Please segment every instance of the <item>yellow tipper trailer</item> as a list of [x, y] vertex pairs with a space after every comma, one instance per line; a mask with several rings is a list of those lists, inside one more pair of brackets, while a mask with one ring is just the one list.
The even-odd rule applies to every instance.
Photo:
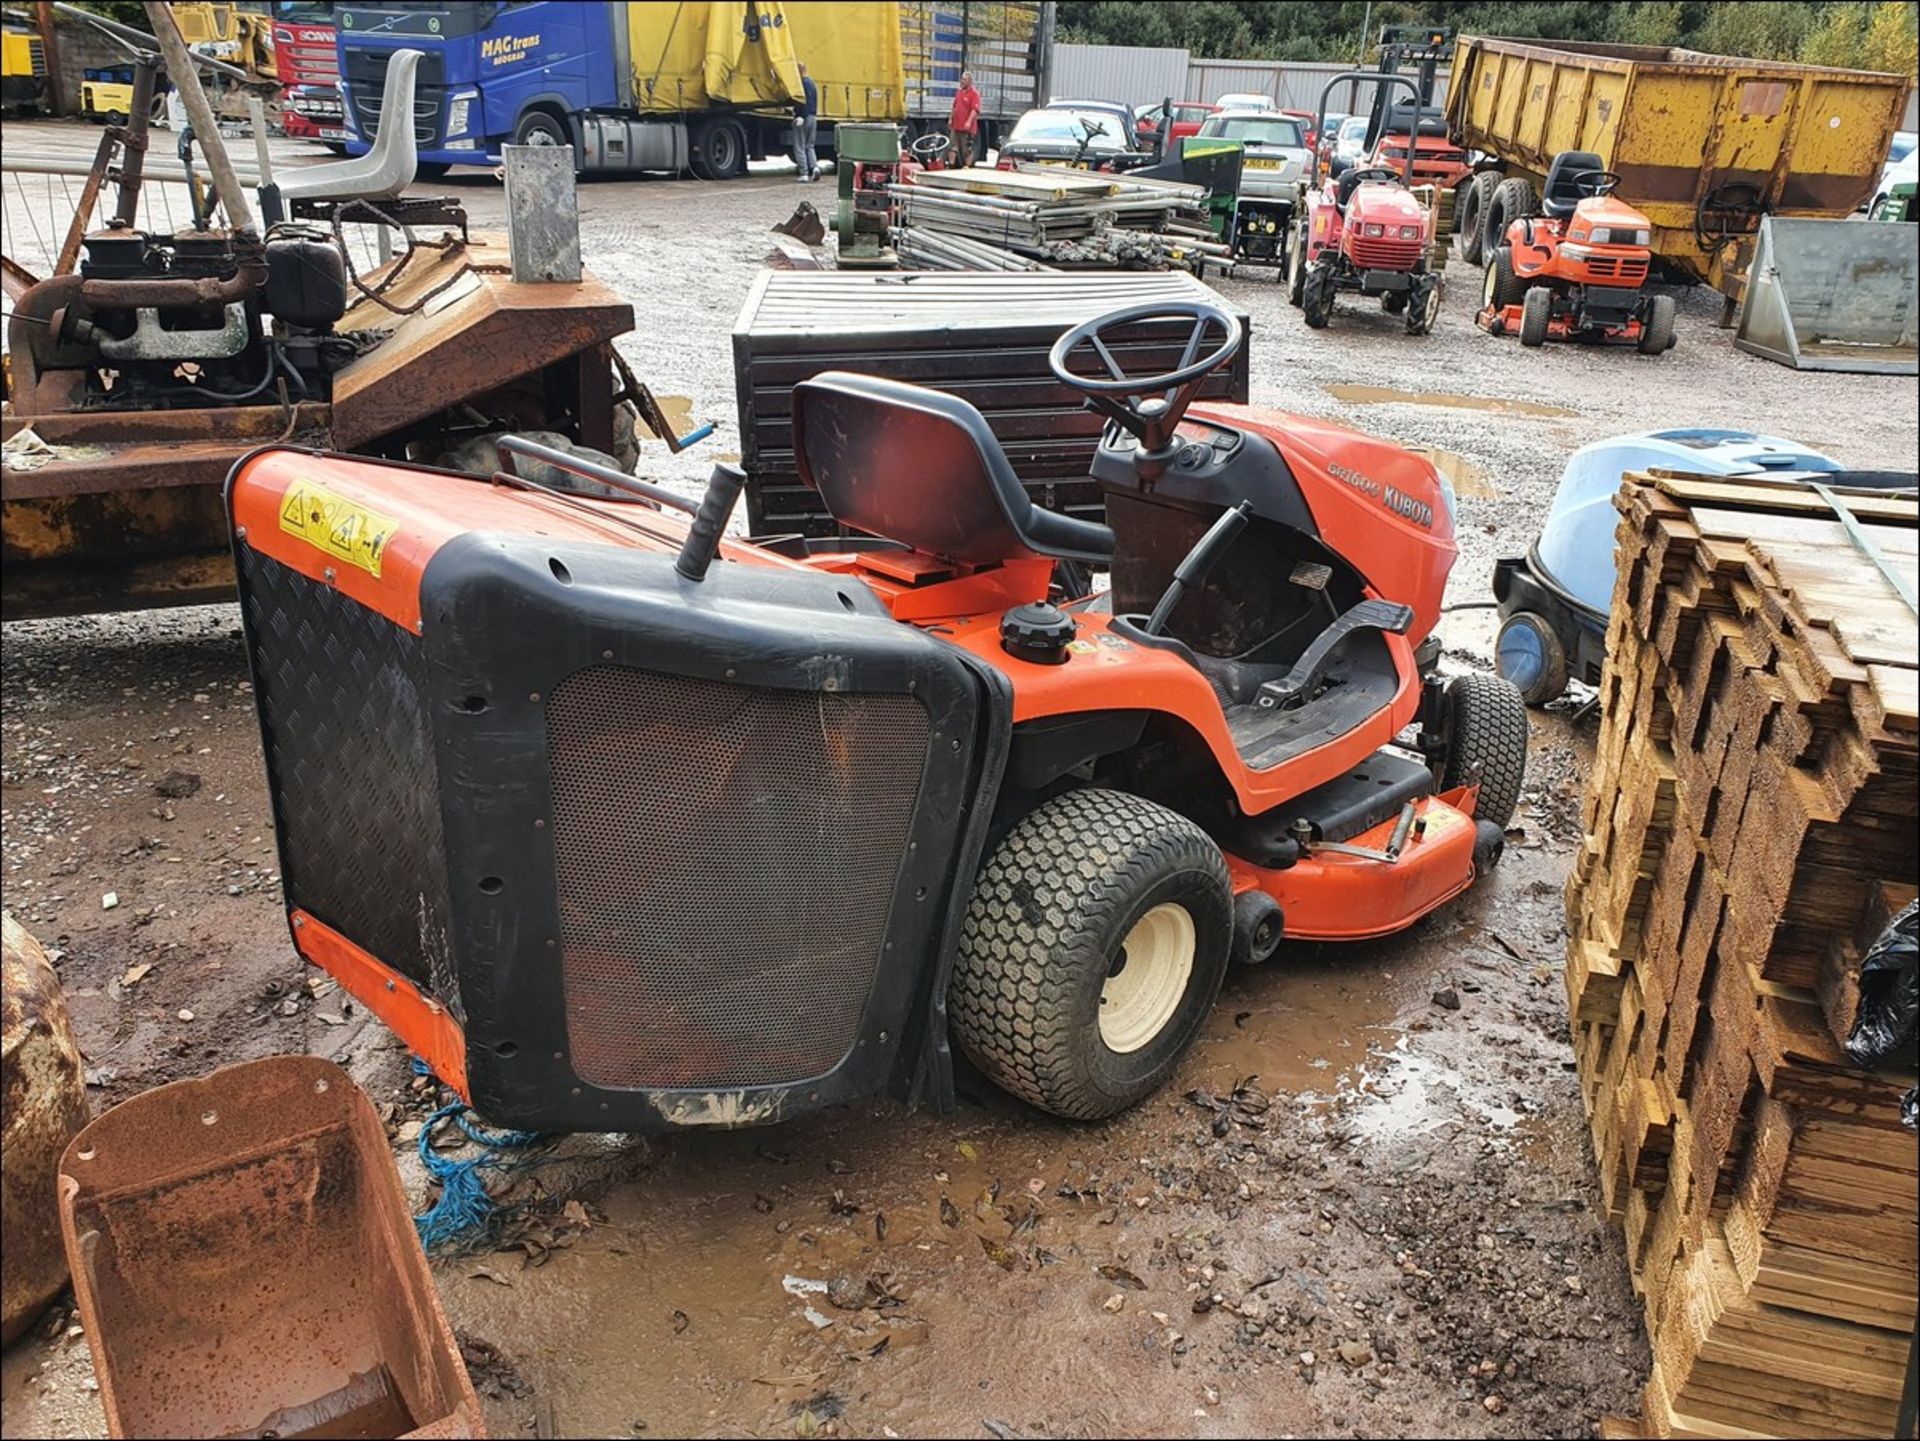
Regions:
[[1868, 199], [1904, 111], [1910, 82], [1903, 76], [1714, 55], [1674, 48], [1462, 36], [1457, 43], [1447, 101], [1448, 126], [1457, 143], [1495, 158], [1509, 176], [1525, 176], [1538, 188], [1555, 153], [1588, 150], [1621, 177], [1618, 197], [1646, 213], [1654, 226], [1653, 249], [1670, 265], [1738, 299], [1762, 215], [1841, 219]]

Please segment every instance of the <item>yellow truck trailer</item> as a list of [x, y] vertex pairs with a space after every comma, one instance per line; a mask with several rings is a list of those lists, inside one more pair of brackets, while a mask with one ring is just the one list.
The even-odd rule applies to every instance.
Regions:
[[[1554, 155], [1567, 150], [1591, 151], [1620, 178], [1618, 197], [1646, 213], [1654, 228], [1653, 249], [1671, 267], [1739, 299], [1762, 217], [1844, 218], [1870, 197], [1893, 134], [1900, 127], [1910, 82], [1898, 75], [1720, 56], [1675, 48], [1462, 36], [1457, 43], [1446, 108], [1450, 132], [1458, 143], [1489, 158], [1485, 172], [1528, 179], [1536, 193]], [[1486, 234], [1503, 233], [1510, 216], [1495, 213], [1488, 183], [1464, 184], [1455, 204], [1462, 226], [1478, 223]]]

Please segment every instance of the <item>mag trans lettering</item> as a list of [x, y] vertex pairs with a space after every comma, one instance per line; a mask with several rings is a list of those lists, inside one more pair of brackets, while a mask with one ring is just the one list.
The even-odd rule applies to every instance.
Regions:
[[802, 60], [818, 88], [821, 154], [832, 154], [832, 126], [841, 121], [906, 123], [915, 132], [944, 127], [961, 69], [970, 69], [984, 98], [983, 124], [988, 136], [1042, 100], [1053, 34], [1053, 3], [966, 4], [961, 0], [810, 0], [806, 3], [575, 3], [571, 0], [496, 3], [335, 5], [349, 152], [366, 153], [377, 134], [387, 65], [400, 48], [421, 50], [412, 117], [422, 176], [432, 177], [454, 164], [493, 165], [505, 144], [571, 145], [581, 171], [689, 171], [703, 179], [744, 175], [749, 160], [787, 153]]

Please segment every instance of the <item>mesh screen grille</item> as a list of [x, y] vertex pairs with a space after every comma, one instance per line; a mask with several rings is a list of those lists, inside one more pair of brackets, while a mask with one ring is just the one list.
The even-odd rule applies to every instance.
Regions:
[[438, 780], [427, 708], [426, 662], [421, 640], [384, 617], [242, 544], [236, 551], [249, 644], [253, 647], [266, 752], [279, 803], [286, 897], [384, 962], [431, 989], [459, 1015], [460, 997], [451, 962]]
[[609, 666], [578, 672], [553, 691], [547, 711], [567, 1021], [574, 1071], [595, 1086], [681, 1088], [793, 1083], [829, 1071], [852, 1047], [873, 979], [927, 756], [927, 713], [913, 697], [780, 692]]

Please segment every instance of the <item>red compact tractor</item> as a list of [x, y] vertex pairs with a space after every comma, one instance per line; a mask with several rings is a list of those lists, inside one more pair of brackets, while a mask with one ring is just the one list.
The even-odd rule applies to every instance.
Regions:
[[1651, 294], [1644, 289], [1651, 265], [1649, 218], [1611, 195], [1620, 180], [1591, 152], [1566, 151], [1556, 156], [1548, 170], [1539, 215], [1524, 214], [1509, 223], [1502, 241], [1488, 258], [1479, 324], [1496, 336], [1517, 330], [1522, 345], [1539, 346], [1550, 338], [1636, 344], [1643, 354], [1661, 354], [1675, 344], [1675, 305], [1671, 296]]
[[[1319, 330], [1329, 324], [1336, 295], [1342, 290], [1379, 298], [1383, 311], [1404, 315], [1408, 334], [1428, 334], [1437, 316], [1442, 287], [1438, 272], [1431, 268], [1435, 214], [1413, 194], [1414, 163], [1411, 151], [1403, 153], [1401, 172], [1379, 165], [1355, 166], [1333, 180], [1324, 157], [1316, 157], [1313, 184], [1295, 210], [1303, 217], [1288, 259], [1288, 299], [1302, 308], [1308, 325]], [[1333, 77], [1322, 91], [1318, 129], [1324, 131], [1328, 99], [1337, 86], [1354, 82], [1404, 86], [1418, 94], [1412, 79], [1378, 72], [1349, 72]]]

